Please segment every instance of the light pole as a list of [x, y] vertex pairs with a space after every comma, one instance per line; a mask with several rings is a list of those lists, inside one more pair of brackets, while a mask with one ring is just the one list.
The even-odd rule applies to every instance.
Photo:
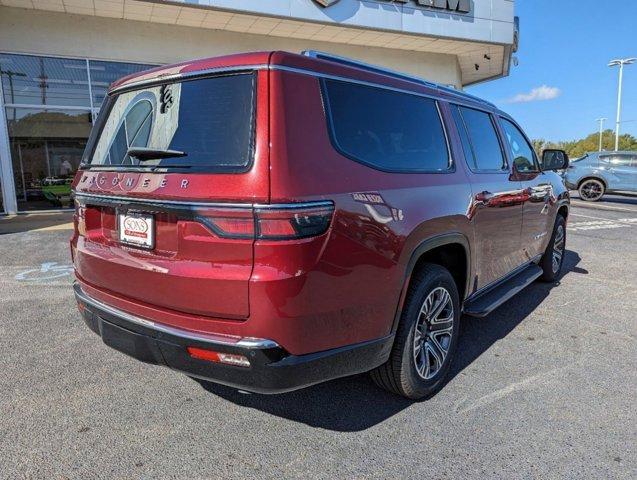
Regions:
[[599, 130], [599, 150], [601, 153], [602, 149], [602, 145], [603, 129], [603, 124], [605, 120], [608, 120], [605, 118], [600, 118], [596, 120], [598, 121], [600, 125]]
[[619, 150], [619, 135], [621, 119], [621, 103], [622, 93], [623, 71], [624, 65], [634, 64], [637, 58], [628, 58], [626, 59], [620, 59], [612, 60], [608, 65], [609, 67], [620, 66], [619, 77], [618, 100], [617, 111], [616, 128], [616, 132], [615, 151]]

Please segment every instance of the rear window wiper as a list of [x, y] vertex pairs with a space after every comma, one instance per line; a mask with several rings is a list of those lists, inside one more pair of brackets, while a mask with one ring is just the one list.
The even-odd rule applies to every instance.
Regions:
[[136, 158], [139, 162], [168, 158], [174, 158], [188, 156], [185, 152], [177, 150], [163, 149], [157, 149], [142, 147], [132, 147], [127, 150], [128, 156]]

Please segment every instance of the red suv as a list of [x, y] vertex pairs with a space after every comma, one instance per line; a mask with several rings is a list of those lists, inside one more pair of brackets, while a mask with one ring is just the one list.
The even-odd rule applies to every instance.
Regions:
[[199, 60], [159, 68], [125, 78], [112, 85], [73, 185], [76, 211], [71, 250], [77, 278], [75, 292], [84, 321], [108, 345], [142, 361], [169, 366], [191, 376], [257, 392], [284, 392], [331, 379], [369, 371], [380, 386], [410, 398], [428, 397], [441, 386], [457, 344], [460, 314], [483, 316], [539, 277], [552, 282], [559, 274], [563, 259], [569, 196], [555, 170], [568, 166], [564, 151], [545, 151], [540, 163], [523, 131], [512, 119], [491, 104], [458, 91], [387, 70], [323, 53], [262, 52]]

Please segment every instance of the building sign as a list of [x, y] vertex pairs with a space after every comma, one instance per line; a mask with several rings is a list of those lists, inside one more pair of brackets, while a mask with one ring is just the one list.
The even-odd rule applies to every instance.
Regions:
[[[412, 3], [419, 6], [455, 12], [462, 13], [470, 13], [470, 0], [380, 0], [386, 2], [405, 4]], [[328, 7], [338, 2], [340, 0], [314, 0], [324, 7]]]

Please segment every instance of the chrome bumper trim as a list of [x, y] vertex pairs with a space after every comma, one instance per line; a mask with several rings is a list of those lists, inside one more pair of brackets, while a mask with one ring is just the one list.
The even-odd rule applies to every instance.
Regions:
[[204, 342], [212, 344], [250, 349], [266, 349], [280, 347], [274, 340], [247, 337], [242, 338], [235, 342], [230, 340], [225, 341], [216, 335], [212, 335], [200, 334], [157, 323], [153, 321], [136, 316], [106, 304], [95, 299], [86, 294], [76, 281], [74, 285], [75, 294], [77, 299], [88, 305], [106, 312], [129, 322], [160, 332], [186, 339]]

